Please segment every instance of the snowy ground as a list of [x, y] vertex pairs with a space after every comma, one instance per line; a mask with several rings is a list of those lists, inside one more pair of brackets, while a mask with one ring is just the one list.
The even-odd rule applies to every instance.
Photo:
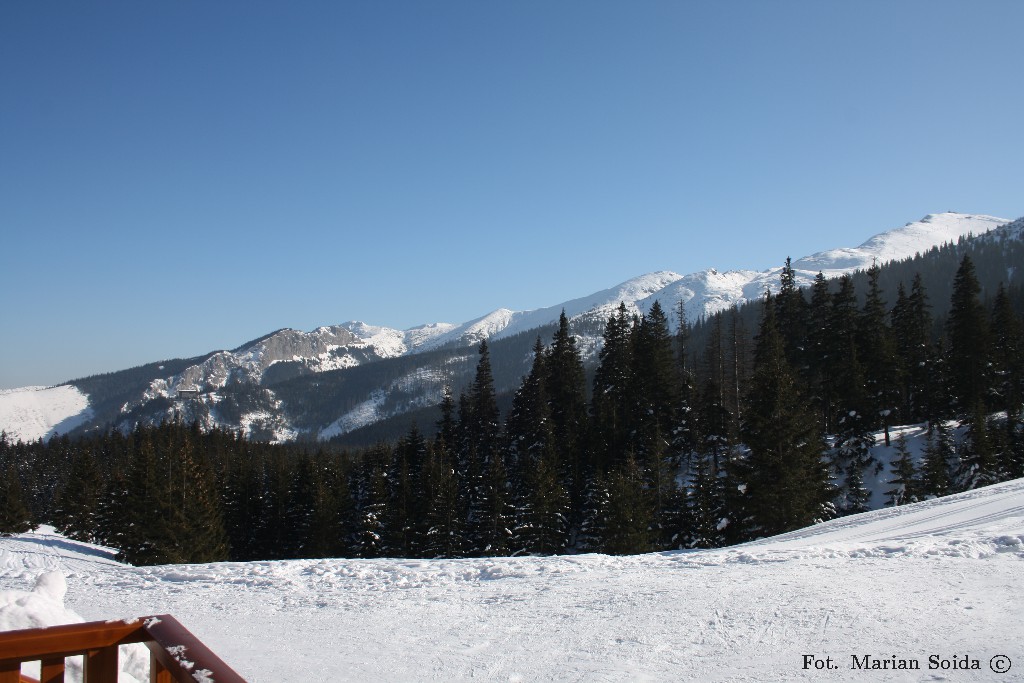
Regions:
[[14, 389], [0, 390], [0, 428], [6, 431], [10, 441], [31, 441], [41, 438], [46, 439], [56, 433], [65, 433], [83, 423], [91, 417], [88, 398], [75, 387], [67, 385], [52, 387], [42, 387], [36, 386]]
[[[132, 568], [116, 564], [108, 551], [63, 539], [48, 530], [0, 541], [0, 591], [29, 591], [41, 572], [59, 569], [67, 579], [66, 606], [89, 620], [167, 612], [173, 614], [251, 681], [753, 681], [776, 680], [867, 681], [957, 681], [1024, 680], [1024, 479], [943, 499], [846, 518], [787, 535], [724, 550], [617, 557], [590, 555], [570, 557], [452, 560], [321, 560]], [[851, 655], [916, 660], [922, 669], [902, 672], [851, 670]], [[951, 661], [977, 660], [979, 670], [928, 669], [931, 655]], [[804, 669], [805, 654], [831, 660], [834, 670]], [[999, 654], [1009, 658], [1011, 670], [995, 674], [989, 664]]]

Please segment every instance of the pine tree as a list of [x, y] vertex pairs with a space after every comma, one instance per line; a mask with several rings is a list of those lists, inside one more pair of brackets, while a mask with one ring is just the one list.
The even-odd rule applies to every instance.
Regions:
[[632, 349], [630, 341], [632, 326], [625, 305], [621, 303], [615, 314], [610, 316], [603, 334], [603, 345], [599, 354], [599, 364], [595, 372], [592, 402], [593, 447], [597, 472], [604, 474], [625, 459], [631, 421], [630, 389], [631, 385]]
[[697, 419], [694, 407], [695, 399], [695, 382], [692, 370], [688, 365], [690, 326], [687, 320], [684, 302], [680, 299], [676, 308], [677, 326], [675, 338], [679, 383], [677, 391], [678, 401], [676, 412], [676, 421], [671, 434], [671, 452], [675, 455], [677, 460], [689, 461], [690, 454], [696, 446], [697, 431], [696, 426]]
[[475, 485], [470, 503], [469, 534], [475, 555], [501, 555], [506, 553], [512, 532], [514, 512], [504, 460], [504, 451], [501, 447], [500, 416], [496, 401], [493, 377], [486, 341], [481, 341], [479, 353], [480, 357], [469, 401], [469, 421], [463, 428], [467, 433], [471, 459], [480, 473]]
[[630, 454], [615, 471], [609, 474], [607, 486], [607, 496], [602, 514], [603, 521], [602, 548], [604, 553], [619, 555], [649, 552], [652, 548], [650, 533], [651, 520], [651, 503], [647, 500], [642, 469]]
[[228, 541], [220, 508], [219, 493], [212, 470], [204, 455], [195, 451], [195, 441], [186, 440], [178, 452], [182, 473], [181, 480], [179, 525], [171, 532], [173, 547], [172, 562], [205, 563], [222, 561], [228, 559]]
[[974, 489], [996, 483], [999, 479], [996, 457], [989, 435], [988, 422], [984, 409], [979, 401], [971, 413], [967, 424], [966, 437], [961, 450], [960, 466], [955, 478], [955, 485], [958, 490]]
[[312, 514], [309, 524], [306, 545], [310, 557], [318, 558], [331, 557], [345, 557], [350, 550], [355, 523], [354, 505], [342, 465], [336, 457], [320, 449], [312, 460]]
[[389, 493], [388, 512], [390, 516], [388, 527], [392, 534], [388, 544], [393, 554], [400, 557], [415, 557], [419, 555], [426, 530], [423, 526], [425, 521], [424, 463], [427, 457], [427, 442], [414, 422], [393, 451], [393, 459], [388, 473]]
[[918, 473], [905, 438], [902, 433], [896, 438], [896, 456], [890, 465], [894, 477], [888, 481], [893, 487], [886, 491], [887, 505], [896, 506], [916, 502], [919, 498], [919, 488]]
[[53, 515], [55, 529], [70, 538], [91, 543], [100, 543], [98, 514], [100, 501], [103, 488], [103, 481], [91, 448], [82, 448], [72, 464], [66, 484], [61, 492]]
[[832, 295], [823, 273], [819, 272], [812, 286], [808, 317], [809, 326], [806, 344], [807, 370], [807, 378], [811, 402], [817, 409], [822, 433], [832, 433], [832, 404], [833, 400], [832, 379], [829, 374], [830, 368], [832, 345], [831, 329], [829, 324], [832, 307]]
[[359, 496], [359, 501], [356, 532], [353, 549], [356, 557], [367, 558], [387, 557], [391, 555], [392, 549], [388, 544], [389, 531], [388, 522], [391, 517], [388, 510], [388, 498], [387, 468], [388, 454], [385, 448], [378, 448], [376, 453], [367, 453], [362, 480], [363, 488]]
[[948, 427], [942, 419], [929, 422], [928, 435], [921, 470], [921, 492], [924, 497], [940, 497], [952, 493], [951, 478], [951, 463], [954, 456], [952, 440]]
[[750, 452], [746, 465], [746, 503], [750, 521], [750, 531], [755, 536], [771, 535], [802, 527], [831, 516], [833, 491], [829, 481], [827, 466], [822, 459], [824, 448], [817, 421], [801, 395], [785, 355], [782, 339], [776, 326], [775, 311], [770, 294], [766, 294], [762, 321], [757, 343], [754, 369], [742, 431]]
[[897, 301], [891, 313], [892, 328], [901, 398], [900, 412], [904, 421], [923, 421], [933, 413], [932, 407], [937, 398], [934, 377], [935, 352], [930, 339], [933, 323], [927, 298], [920, 273], [916, 273], [909, 297], [900, 283]]
[[529, 554], [548, 555], [559, 554], [565, 551], [568, 541], [569, 496], [559, 481], [557, 469], [549, 459], [543, 457], [526, 477], [528, 484], [524, 509], [516, 533], [518, 549]]
[[12, 461], [7, 465], [5, 477], [0, 482], [0, 536], [8, 536], [28, 532], [34, 527], [30, 513], [23, 501], [19, 475]]
[[[169, 529], [176, 514], [171, 506], [169, 486], [171, 478], [170, 461], [159, 462], [152, 435], [138, 427], [131, 437], [131, 459], [126, 479], [127, 485], [123, 494], [123, 505], [119, 512], [121, 518], [120, 531], [118, 535], [119, 561], [140, 565], [165, 563], [169, 560], [168, 549], [171, 544]], [[113, 511], [112, 500], [108, 504], [108, 510]], [[163, 472], [168, 472], [166, 476], [161, 477]]]
[[[677, 421], [676, 410], [679, 405], [678, 391], [680, 384], [677, 377], [678, 366], [673, 353], [673, 343], [667, 319], [658, 301], [654, 301], [647, 315], [643, 316], [633, 335], [632, 376], [632, 438], [637, 453], [646, 456], [653, 449], [663, 450], [663, 436], [672, 434]], [[652, 442], [656, 434], [660, 443]]]
[[796, 275], [788, 256], [780, 274], [780, 290], [775, 299], [777, 325], [782, 337], [787, 360], [796, 373], [802, 374], [806, 363], [805, 355], [808, 323], [808, 306], [796, 281]]
[[864, 468], [855, 466], [848, 470], [844, 484], [843, 497], [841, 508], [844, 514], [856, 514], [869, 510], [870, 492], [866, 489], [863, 478]]
[[569, 492], [574, 503], [578, 505], [583, 489], [584, 471], [590, 465], [586, 461], [586, 442], [588, 434], [588, 414], [586, 392], [586, 380], [582, 358], [574, 337], [570, 331], [568, 320], [563, 309], [559, 318], [559, 324], [543, 364], [545, 391], [548, 399], [555, 458], [551, 463], [556, 469], [559, 479]]
[[988, 317], [980, 301], [981, 290], [970, 257], [965, 254], [954, 279], [950, 313], [946, 326], [948, 342], [948, 362], [950, 386], [955, 408], [960, 416], [968, 414], [978, 402], [985, 399], [986, 390], [990, 386], [988, 348]]
[[427, 467], [427, 509], [426, 513], [427, 529], [424, 541], [424, 556], [435, 558], [453, 558], [462, 557], [467, 553], [469, 546], [465, 534], [465, 523], [468, 513], [464, 501], [459, 494], [460, 489], [453, 456], [444, 438], [444, 430], [440, 429], [437, 436], [430, 449]]
[[996, 395], [995, 407], [1018, 415], [1024, 402], [1024, 326], [1013, 310], [1010, 298], [1004, 286], [1000, 285], [994, 301], [991, 319], [993, 375], [994, 381], [992, 387]]
[[889, 445], [888, 426], [898, 407], [898, 387], [895, 348], [887, 321], [888, 317], [879, 282], [881, 271], [876, 261], [868, 271], [868, 290], [864, 307], [859, 320], [859, 337], [857, 343], [864, 370], [864, 378], [866, 419], [869, 426], [882, 425], [885, 435], [885, 445]]
[[718, 547], [723, 544], [721, 523], [725, 516], [721, 486], [721, 481], [716, 470], [716, 460], [709, 451], [696, 454], [693, 472], [689, 485], [686, 502], [688, 523], [687, 536], [684, 547], [695, 548], [709, 548]]

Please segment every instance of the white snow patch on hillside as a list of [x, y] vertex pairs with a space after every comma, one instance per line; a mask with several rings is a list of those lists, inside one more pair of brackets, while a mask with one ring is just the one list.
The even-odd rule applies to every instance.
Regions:
[[679, 274], [669, 271], [658, 271], [633, 278], [611, 288], [549, 307], [515, 313], [512, 320], [496, 337], [506, 337], [556, 322], [563, 310], [570, 319], [585, 314], [596, 315], [605, 319], [622, 303], [626, 303], [632, 313], [637, 310], [633, 304], [648, 297], [682, 278]]
[[357, 405], [319, 432], [319, 437], [322, 441], [343, 434], [373, 423], [381, 419], [381, 408], [386, 398], [383, 391], [374, 391], [369, 398]]
[[382, 358], [396, 357], [405, 354], [409, 349], [405, 342], [405, 335], [400, 331], [392, 328], [370, 325], [357, 321], [350, 321], [340, 325], [359, 338], [365, 344], [375, 349]]
[[53, 387], [27, 387], [15, 389], [0, 390], [0, 430], [6, 431], [9, 440], [32, 441], [41, 438], [45, 439], [57, 433], [65, 433], [90, 419], [92, 415], [87, 396], [74, 386], [66, 385]]
[[[397, 559], [328, 559], [127, 568], [112, 562], [104, 549], [53, 536], [52, 530], [0, 539], [0, 591], [27, 590], [42, 571], [62, 571], [68, 583], [67, 605], [88, 620], [129, 618], [156, 613], [171, 613], [250, 681], [563, 681], [833, 681], [1016, 680], [1024, 655], [1021, 572], [1024, 560], [1024, 479], [940, 499], [841, 519], [796, 532], [727, 549], [617, 557], [599, 555], [441, 560]], [[916, 660], [922, 669], [905, 674], [851, 669], [851, 655]], [[937, 662], [978, 661], [979, 670], [928, 669], [930, 656]], [[1014, 665], [1009, 675], [995, 676], [989, 663], [1002, 654]], [[806, 668], [805, 655], [834, 662], [833, 671]]]
[[[448, 375], [445, 371], [430, 367], [420, 367], [393, 380], [385, 389], [375, 391], [365, 400], [334, 421], [319, 433], [319, 439], [324, 440], [343, 434], [368, 425], [395, 414], [414, 409], [438, 404], [441, 400]], [[405, 401], [389, 410], [385, 408], [388, 396], [395, 392], [400, 392], [408, 396]], [[448, 364], [467, 361], [465, 357], [449, 359]]]
[[947, 212], [938, 214], [929, 214], [920, 220], [874, 236], [858, 247], [835, 249], [818, 253], [798, 260], [792, 264], [794, 268], [813, 272], [856, 269], [869, 267], [874, 259], [880, 264], [913, 256], [934, 246], [956, 241], [962, 236], [984, 234], [1009, 222], [1005, 219], [984, 215], [970, 215]]

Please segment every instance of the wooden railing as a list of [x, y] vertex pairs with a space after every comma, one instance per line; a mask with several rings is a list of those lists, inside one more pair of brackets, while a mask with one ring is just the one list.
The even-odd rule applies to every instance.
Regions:
[[71, 624], [45, 628], [0, 632], [0, 683], [24, 683], [36, 680], [20, 674], [21, 663], [39, 661], [41, 665], [40, 683], [60, 683], [64, 681], [65, 657], [84, 655], [84, 683], [117, 683], [119, 670], [118, 646], [133, 643], [144, 643], [150, 650], [150, 683], [246, 683], [241, 677], [175, 619], [168, 615], [157, 615], [133, 620]]

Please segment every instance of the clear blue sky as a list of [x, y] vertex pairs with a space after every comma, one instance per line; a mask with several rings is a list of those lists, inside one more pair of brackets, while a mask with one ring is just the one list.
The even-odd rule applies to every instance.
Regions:
[[304, 329], [354, 319], [401, 328], [432, 321], [462, 322], [501, 307], [526, 309], [555, 304], [654, 270], [763, 268], [825, 248], [857, 244], [876, 232], [946, 209], [1014, 218], [1024, 214], [1024, 52], [1020, 47], [1024, 2], [1001, 2], [362, 2], [72, 2], [9, 0], [0, 4], [0, 387], [42, 384], [233, 346], [283, 326]]

